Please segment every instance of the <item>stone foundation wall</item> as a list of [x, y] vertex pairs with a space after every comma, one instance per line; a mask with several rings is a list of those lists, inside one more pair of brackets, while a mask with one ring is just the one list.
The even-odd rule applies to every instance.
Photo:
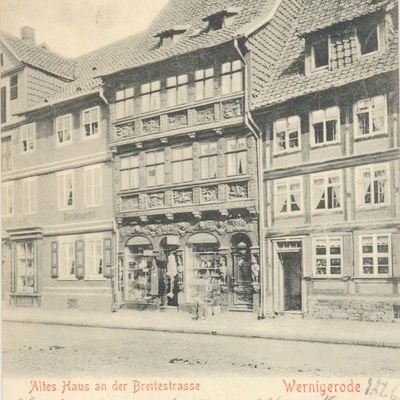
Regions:
[[387, 299], [361, 298], [326, 297], [322, 298], [308, 298], [308, 312], [307, 316], [312, 318], [327, 319], [339, 319], [358, 320], [378, 322], [400, 322], [400, 319], [395, 319], [394, 316], [393, 305], [400, 305], [400, 298], [396, 299], [390, 298]]

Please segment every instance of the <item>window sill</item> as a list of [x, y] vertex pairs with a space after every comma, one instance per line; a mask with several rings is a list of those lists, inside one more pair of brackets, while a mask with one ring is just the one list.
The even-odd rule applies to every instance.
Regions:
[[275, 214], [275, 220], [281, 219], [279, 220], [284, 220], [296, 217], [300, 217], [304, 215], [304, 213], [302, 212], [293, 212], [295, 213], [285, 214]]
[[352, 278], [353, 281], [368, 281], [372, 282], [377, 281], [386, 281], [390, 282], [400, 278], [392, 277], [391, 275], [387, 274], [384, 275], [380, 276], [376, 275], [368, 276], [357, 276]]
[[347, 281], [348, 279], [348, 278], [340, 274], [336, 275], [325, 275], [311, 276], [310, 279], [313, 280], [321, 280], [319, 281], [326, 280], [332, 280]]
[[90, 141], [100, 138], [100, 134], [95, 134], [97, 135], [91, 135], [89, 136], [83, 135], [83, 139], [84, 143], [86, 141]]
[[75, 277], [59, 277], [58, 276], [57, 281], [77, 281], [79, 280]]
[[82, 280], [87, 281], [105, 281], [108, 279], [102, 276], [96, 277], [89, 276], [91, 277], [86, 277]]
[[375, 210], [386, 209], [390, 207], [390, 204], [384, 203], [381, 204], [365, 205], [357, 207], [357, 211], [368, 211]]
[[341, 145], [341, 142], [339, 141], [334, 141], [330, 142], [327, 142], [315, 144], [311, 144], [310, 147], [312, 149], [316, 149], [328, 147], [337, 145]]
[[11, 296], [28, 297], [39, 297], [42, 295], [38, 293], [34, 293], [32, 292], [33, 293], [22, 292], [18, 293], [18, 292], [16, 293], [11, 293]]
[[378, 132], [378, 133], [363, 135], [355, 135], [354, 137], [354, 141], [357, 142], [369, 140], [374, 139], [376, 139], [388, 137], [388, 133], [386, 132]]
[[330, 64], [319, 67], [315, 67], [311, 68], [310, 75], [319, 73], [324, 72], [329, 70], [329, 65]]
[[300, 154], [301, 152], [301, 148], [296, 148], [295, 150], [280, 152], [274, 152], [273, 157], [279, 157], [286, 156], [292, 154]]
[[332, 215], [333, 214], [341, 214], [343, 213], [343, 209], [325, 209], [323, 210], [315, 210], [311, 212], [312, 216], [318, 216], [326, 214]]

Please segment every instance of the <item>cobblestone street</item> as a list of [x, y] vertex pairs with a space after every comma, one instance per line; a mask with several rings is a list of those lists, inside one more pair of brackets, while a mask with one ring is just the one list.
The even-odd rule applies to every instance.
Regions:
[[373, 371], [375, 376], [398, 377], [400, 373], [400, 350], [396, 349], [326, 344], [223, 337], [215, 336], [138, 331], [113, 329], [72, 327], [15, 323], [3, 323], [3, 369], [8, 377], [75, 377], [79, 376], [104, 377], [113, 375], [124, 376], [209, 376], [214, 373], [229, 376], [237, 374], [257, 377], [266, 376], [302, 375], [307, 376], [367, 376]]

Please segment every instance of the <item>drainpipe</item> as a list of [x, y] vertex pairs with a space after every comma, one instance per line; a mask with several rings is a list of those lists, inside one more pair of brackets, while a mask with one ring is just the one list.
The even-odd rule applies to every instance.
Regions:
[[264, 189], [263, 178], [263, 156], [262, 154], [263, 136], [262, 132], [253, 119], [248, 107], [247, 92], [249, 76], [248, 75], [248, 66], [245, 58], [239, 46], [237, 38], [234, 41], [234, 45], [239, 55], [243, 62], [244, 68], [245, 83], [244, 110], [244, 120], [246, 125], [255, 138], [257, 155], [257, 175], [258, 197], [258, 202], [259, 222], [258, 231], [260, 243], [260, 255], [259, 259], [260, 267], [260, 310], [258, 318], [260, 319], [264, 319], [267, 312], [266, 308], [267, 302], [267, 292], [268, 288], [267, 284], [268, 280], [266, 264], [265, 237]]
[[106, 105], [108, 105], [109, 104], [107, 99], [104, 94], [104, 89], [102, 86], [99, 91], [99, 95], [102, 100], [103, 100]]

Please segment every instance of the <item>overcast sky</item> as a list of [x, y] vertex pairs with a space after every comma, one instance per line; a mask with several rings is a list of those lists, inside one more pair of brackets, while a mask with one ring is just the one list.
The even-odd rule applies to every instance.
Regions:
[[18, 36], [20, 27], [27, 25], [35, 29], [37, 43], [46, 43], [51, 49], [64, 56], [71, 57], [80, 55], [145, 29], [158, 13], [166, 4], [169, 0], [0, 0], [0, 17], [1, 29]]

